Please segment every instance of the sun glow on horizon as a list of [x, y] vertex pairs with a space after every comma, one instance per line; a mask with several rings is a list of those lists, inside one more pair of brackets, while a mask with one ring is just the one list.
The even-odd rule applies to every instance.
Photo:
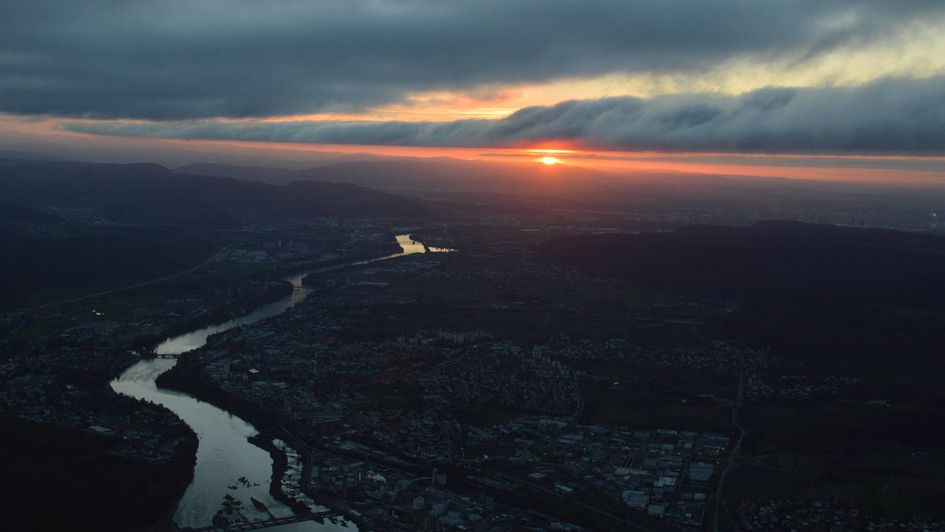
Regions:
[[[270, 166], [292, 168], [320, 166], [333, 158], [366, 160], [376, 157], [382, 160], [406, 158], [427, 159], [455, 159], [468, 162], [523, 164], [536, 165], [549, 171], [558, 166], [629, 176], [660, 173], [764, 177], [826, 181], [945, 185], [945, 156], [811, 154], [627, 151], [569, 144], [559, 140], [543, 142], [539, 146], [477, 147], [438, 147], [254, 141], [250, 140], [192, 139], [126, 137], [73, 132], [61, 129], [56, 118], [39, 121], [0, 115], [0, 141], [12, 132], [32, 141], [53, 138], [77, 149], [106, 153], [112, 149], [119, 153], [148, 153], [148, 160], [173, 167], [204, 161], [208, 154], [215, 154], [235, 164], [262, 164]], [[126, 156], [119, 155], [114, 161], [126, 162]]]

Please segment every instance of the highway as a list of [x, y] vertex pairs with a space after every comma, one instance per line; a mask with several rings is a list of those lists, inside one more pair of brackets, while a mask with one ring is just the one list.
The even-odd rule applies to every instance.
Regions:
[[737, 463], [736, 460], [740, 451], [746, 432], [743, 426], [738, 422], [738, 415], [743, 402], [745, 374], [743, 368], [739, 374], [739, 384], [735, 402], [732, 408], [732, 422], [739, 432], [738, 438], [725, 467], [721, 472], [715, 497], [715, 505], [713, 519], [713, 531], [720, 532], [720, 515], [724, 508], [722, 501], [722, 494], [725, 481], [728, 475]]
[[213, 255], [199, 264], [191, 268], [160, 277], [126, 286], [82, 296], [52, 302], [41, 305], [40, 308], [46, 308], [100, 297], [116, 293], [123, 291], [135, 289], [159, 283], [184, 275], [195, 272], [212, 262], [229, 250], [229, 246], [225, 246], [219, 250]]

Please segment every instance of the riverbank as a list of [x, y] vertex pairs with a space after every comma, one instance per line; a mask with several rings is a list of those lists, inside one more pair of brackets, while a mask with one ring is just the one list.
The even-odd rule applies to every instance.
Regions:
[[[260, 433], [249, 438], [250, 443], [267, 451], [273, 459], [270, 492], [273, 497], [290, 508], [299, 515], [312, 515], [315, 520], [330, 519], [331, 515], [314, 514], [303, 504], [287, 496], [281, 489], [281, 484], [287, 465], [286, 455], [271, 442], [277, 438], [287, 442], [302, 454], [306, 473], [312, 464], [304, 442], [299, 442], [294, 435], [285, 432], [267, 409], [244, 400], [217, 387], [210, 382], [203, 373], [203, 366], [196, 355], [183, 354], [177, 366], [162, 374], [156, 381], [159, 387], [188, 394], [197, 399], [238, 416], [253, 425]], [[326, 507], [334, 514], [354, 523], [360, 527], [368, 525], [361, 516], [351, 513], [341, 500], [323, 499], [323, 494], [318, 494], [308, 486], [302, 485], [301, 490], [318, 504]]]
[[253, 403], [219, 389], [203, 374], [203, 366], [198, 356], [191, 353], [186, 353], [178, 356], [176, 365], [156, 378], [156, 385], [160, 388], [189, 394], [198, 400], [203, 401], [228, 412], [249, 422], [260, 432], [276, 427], [276, 421], [265, 406]]
[[164, 329], [161, 333], [142, 337], [136, 342], [133, 347], [144, 353], [143, 359], [153, 353], [155, 347], [168, 338], [184, 334], [189, 331], [206, 327], [225, 322], [251, 312], [257, 308], [280, 300], [291, 295], [294, 289], [290, 283], [283, 281], [271, 281], [265, 290], [259, 294], [242, 299], [238, 304], [218, 308], [193, 318], [178, 322]]
[[289, 507], [298, 515], [313, 515], [306, 505], [287, 496], [282, 489], [282, 480], [286, 472], [288, 463], [285, 453], [273, 444], [273, 439], [278, 436], [271, 436], [261, 432], [249, 438], [250, 443], [267, 451], [273, 459], [272, 472], [270, 487], [270, 493], [275, 499]]
[[[173, 360], [157, 359], [142, 361], [126, 370], [112, 385], [125, 394], [155, 402], [166, 407], [191, 426], [201, 437], [194, 480], [182, 498], [175, 515], [178, 524], [196, 526], [215, 516], [206, 513], [220, 494], [227, 500], [233, 500], [228, 490], [240, 489], [243, 499], [250, 496], [230, 480], [230, 476], [247, 472], [248, 484], [242, 476], [237, 479], [259, 500], [265, 499], [267, 505], [284, 515], [302, 510], [282, 492], [282, 481], [286, 468], [286, 455], [273, 449], [273, 438], [280, 438], [298, 449], [290, 434], [284, 434], [267, 405], [252, 403], [215, 385], [204, 370], [210, 361], [202, 358], [199, 350], [212, 335], [279, 315], [307, 297], [311, 291], [301, 289], [301, 279], [307, 272], [318, 273], [421, 252], [408, 247], [418, 245], [404, 235], [397, 235], [397, 245], [401, 251], [383, 246], [389, 253], [379, 256], [344, 257], [305, 265], [295, 265], [302, 271], [294, 277], [286, 277], [281, 293], [269, 291], [268, 301], [252, 300], [176, 325], [172, 331], [183, 334], [171, 335], [153, 349], [159, 354], [174, 355]], [[311, 514], [306, 506], [304, 514]]]
[[388, 246], [375, 249], [368, 253], [361, 253], [354, 255], [340, 256], [336, 258], [298, 263], [286, 267], [278, 268], [273, 271], [273, 275], [277, 277], [283, 278], [307, 272], [315, 272], [322, 269], [331, 268], [357, 262], [370, 260], [388, 255], [396, 254], [402, 250], [399, 245], [395, 243]]

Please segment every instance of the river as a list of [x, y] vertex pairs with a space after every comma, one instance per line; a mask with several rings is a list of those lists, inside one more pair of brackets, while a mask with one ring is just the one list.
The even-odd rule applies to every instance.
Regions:
[[[254, 507], [251, 498], [262, 501], [274, 517], [287, 517], [293, 515], [292, 510], [272, 497], [269, 492], [272, 473], [272, 461], [268, 452], [250, 443], [247, 438], [259, 433], [249, 422], [187, 394], [157, 387], [156, 379], [175, 365], [178, 360], [171, 358], [141, 360], [130, 367], [110, 385], [118, 393], [162, 405], [183, 420], [197, 435], [199, 441], [193, 480], [178, 503], [173, 519], [181, 527], [202, 527], [211, 525], [215, 515], [227, 504], [238, 509], [245, 519], [251, 521], [267, 520], [269, 516]], [[266, 304], [243, 316], [166, 339], [154, 349], [156, 354], [177, 355], [202, 347], [211, 335], [241, 326], [249, 325], [285, 312], [310, 295], [312, 290], [302, 285], [302, 278], [307, 275], [425, 252], [454, 251], [437, 248], [428, 248], [422, 243], [411, 240], [410, 235], [397, 235], [397, 241], [403, 251], [390, 255], [307, 271], [285, 278], [296, 288], [292, 294], [272, 303]], [[292, 531], [318, 531], [351, 530], [355, 526], [340, 519], [336, 524], [326, 520], [325, 525], [313, 521], [292, 525]]]

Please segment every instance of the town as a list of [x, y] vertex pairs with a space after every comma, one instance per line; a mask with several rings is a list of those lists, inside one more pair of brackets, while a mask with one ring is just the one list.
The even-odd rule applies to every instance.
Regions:
[[[303, 229], [258, 228], [259, 239], [228, 243], [198, 270], [181, 273], [166, 298], [149, 296], [146, 287], [4, 314], [8, 348], [28, 349], [31, 356], [6, 359], [0, 368], [7, 383], [1, 402], [9, 419], [83, 434], [115, 460], [161, 467], [169, 475], [190, 467], [196, 436], [180, 419], [154, 404], [138, 402], [101, 386], [137, 360], [147, 361], [159, 339], [231, 319], [262, 304], [260, 321], [210, 332], [204, 343], [170, 361], [156, 385], [186, 392], [243, 417], [262, 432], [250, 440], [273, 456], [272, 495], [298, 516], [363, 529], [423, 529], [698, 530], [712, 528], [717, 519], [750, 529], [809, 525], [836, 513], [836, 502], [727, 496], [732, 503], [721, 502], [726, 475], [758, 469], [766, 459], [746, 453], [737, 421], [744, 404], [855, 403], [871, 409], [888, 408], [890, 397], [854, 394], [867, 384], [863, 377], [822, 375], [823, 370], [765, 349], [702, 336], [707, 324], [739, 312], [735, 300], [634, 291], [618, 280], [523, 258], [520, 251], [567, 228], [522, 231], [507, 220], [483, 219], [473, 225], [439, 224], [393, 230], [377, 220], [320, 220]], [[240, 480], [217, 503], [213, 526], [228, 527], [279, 517], [257, 499], [240, 502]], [[928, 516], [914, 521], [850, 512], [856, 526], [933, 528], [941, 523]], [[290, 302], [278, 312], [264, 310], [276, 300]], [[48, 337], [34, 327], [61, 331]], [[27, 333], [43, 339], [25, 342]]]

